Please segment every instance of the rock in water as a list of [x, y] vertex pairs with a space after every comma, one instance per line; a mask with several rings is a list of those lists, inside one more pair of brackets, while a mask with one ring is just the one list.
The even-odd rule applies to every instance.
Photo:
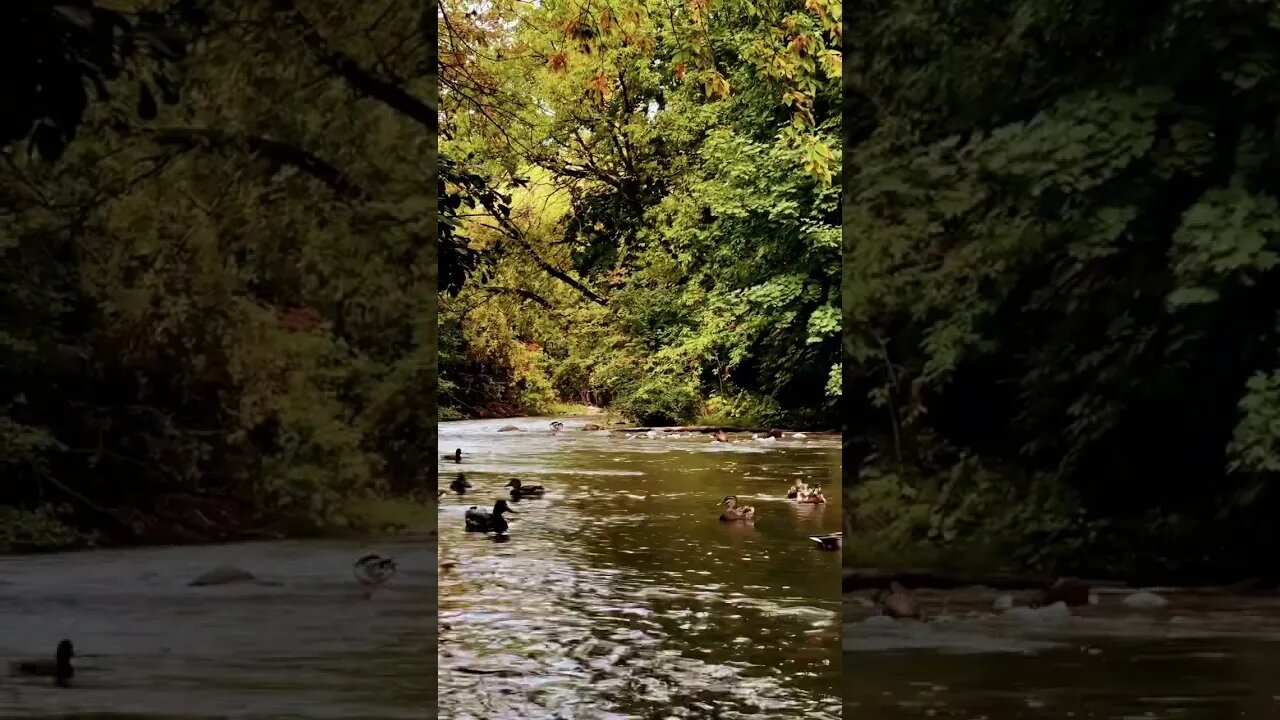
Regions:
[[205, 573], [191, 582], [189, 586], [212, 586], [239, 583], [257, 583], [257, 578], [252, 573], [233, 566], [219, 566]]
[[1146, 609], [1159, 608], [1166, 606], [1168, 602], [1165, 598], [1150, 592], [1139, 592], [1126, 596], [1122, 601], [1124, 605], [1133, 608], [1142, 608]]
[[582, 428], [583, 431], [599, 431], [605, 429], [600, 425], [592, 423], [586, 423]]

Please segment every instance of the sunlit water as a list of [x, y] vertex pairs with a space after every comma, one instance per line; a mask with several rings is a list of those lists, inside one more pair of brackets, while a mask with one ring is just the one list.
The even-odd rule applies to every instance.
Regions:
[[848, 595], [844, 605], [845, 718], [900, 720], [923, 718], [1033, 718], [1051, 720], [1070, 718], [1215, 720], [1231, 718], [1280, 719], [1280, 598], [1211, 597], [1169, 593], [1166, 608], [1149, 610], [1126, 607], [1121, 595], [1102, 593], [1096, 606], [1074, 610], [1069, 617], [994, 612], [995, 591], [966, 590], [946, 593], [919, 593], [925, 609], [937, 617], [928, 623], [901, 622], [875, 617], [866, 593]]
[[[71, 638], [77, 650], [75, 687], [59, 690], [45, 678], [0, 678], [0, 718], [117, 717], [378, 719], [427, 718], [437, 698], [434, 678], [435, 546], [430, 538], [369, 543], [304, 541], [179, 548], [92, 551], [66, 554], [0, 558], [0, 672], [7, 673], [10, 658], [52, 658], [59, 639]], [[370, 551], [398, 558], [399, 574], [368, 599], [352, 575], [351, 562]], [[274, 584], [189, 587], [190, 580], [222, 563], [241, 567]]]
[[[464, 496], [446, 495], [440, 507], [440, 610], [439, 685], [441, 718], [838, 718], [840, 714], [839, 623], [839, 553], [818, 551], [807, 535], [840, 530], [839, 441], [830, 437], [718, 443], [701, 434], [653, 438], [580, 431], [583, 419], [567, 420], [564, 432], [550, 436], [547, 418], [441, 423], [439, 448], [446, 453], [461, 447], [465, 462], [440, 466], [442, 486], [462, 472], [475, 487]], [[546, 497], [515, 503], [508, 543], [464, 531], [463, 513], [471, 504], [490, 508], [510, 476], [547, 487]], [[756, 507], [757, 519], [751, 527], [719, 523], [719, 501], [729, 493]], [[824, 484], [829, 505], [802, 507], [784, 498], [794, 478]], [[528, 432], [497, 432], [510, 423]]]

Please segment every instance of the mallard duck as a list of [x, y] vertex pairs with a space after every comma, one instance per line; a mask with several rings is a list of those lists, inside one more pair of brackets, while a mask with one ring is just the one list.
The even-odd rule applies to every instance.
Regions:
[[892, 581], [887, 590], [881, 589], [872, 598], [880, 614], [896, 619], [923, 619], [923, 614], [917, 602], [908, 590], [896, 581]]
[[715, 442], [724, 442], [726, 443], [730, 441], [727, 434], [723, 429], [715, 431], [713, 438]]
[[454, 451], [455, 452], [450, 454], [442, 455], [442, 459], [452, 460], [453, 462], [461, 464], [462, 458], [462, 450], [459, 448]]
[[509, 526], [502, 516], [508, 512], [515, 513], [504, 499], [500, 499], [495, 502], [492, 512], [481, 511], [477, 506], [470, 507], [464, 515], [466, 531], [471, 532], [493, 532], [499, 535], [504, 534]]
[[755, 511], [752, 506], [738, 506], [738, 500], [736, 496], [726, 496], [721, 504], [726, 508], [719, 518], [721, 522], [742, 521], [749, 521], [753, 519]]
[[809, 492], [808, 484], [800, 480], [795, 480], [786, 495], [787, 499], [797, 499]]
[[465, 479], [465, 476], [460, 474], [455, 480], [450, 483], [450, 489], [459, 494], [463, 494], [468, 489], [472, 487], [470, 483]]
[[832, 551], [841, 549], [842, 543], [842, 533], [838, 532], [824, 535], [809, 536], [809, 539], [815, 542], [820, 550]]
[[511, 488], [510, 493], [514, 498], [531, 497], [537, 497], [545, 494], [545, 488], [540, 485], [532, 485], [524, 486], [518, 478], [511, 478], [505, 486]]
[[550, 422], [551, 432], [554, 433], [558, 432], [563, 429], [564, 425], [562, 422], [556, 421]]
[[353, 565], [353, 575], [361, 584], [374, 587], [382, 585], [393, 577], [397, 570], [397, 562], [392, 558], [384, 558], [376, 554], [370, 554], [357, 559]]
[[59, 686], [67, 687], [74, 674], [74, 669], [71, 664], [71, 658], [76, 655], [71, 641], [63, 639], [57, 646], [54, 660], [40, 659], [17, 660], [10, 663], [10, 674], [21, 676], [52, 677]]

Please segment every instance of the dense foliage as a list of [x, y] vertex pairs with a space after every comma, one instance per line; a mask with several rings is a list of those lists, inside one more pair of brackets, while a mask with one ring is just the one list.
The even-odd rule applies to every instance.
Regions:
[[[41, 88], [84, 112], [57, 116], [59, 139], [75, 138], [64, 151], [32, 156], [16, 141], [0, 157], [0, 470], [0, 547], [76, 543], [85, 529], [141, 540], [209, 539], [269, 530], [302, 531], [350, 523], [354, 499], [426, 490], [435, 462], [435, 158], [431, 19], [420, 3], [399, 1], [362, 5], [280, 1], [269, 3], [200, 3], [201, 13], [147, 14], [169, 8], [138, 2], [134, 12], [107, 13], [78, 5], [68, 11], [79, 30], [132, 40], [114, 28], [162, 27], [165, 52], [130, 60], [122, 72], [96, 65], [107, 92], [87, 106], [80, 80]], [[14, 141], [34, 133], [38, 150], [44, 109], [20, 106], [5, 118]], [[90, 55], [74, 36], [49, 52], [88, 63], [117, 51], [94, 46]]]
[[850, 460], [867, 460], [860, 484], [849, 483], [858, 531], [877, 536], [886, 552], [911, 553], [928, 546], [958, 558], [984, 544], [987, 559], [1095, 571], [1255, 574], [1277, 547], [1275, 478], [1280, 466], [1280, 223], [1276, 169], [1280, 163], [1280, 4], [1269, 0], [1171, 0], [1143, 3], [1019, 1], [1015, 2], [862, 2], [848, 19], [853, 45], [846, 72], [845, 361], [850, 429], [876, 448]]
[[664, 423], [710, 418], [751, 422], [829, 423], [838, 397], [838, 149], [841, 10], [839, 2], [617, 0], [591, 4], [558, 0], [539, 4], [443, 5], [441, 12], [442, 151], [493, 189], [457, 227], [478, 254], [475, 272], [461, 291], [441, 298], [442, 402], [457, 414], [544, 412], [563, 401], [606, 405], [641, 422]]

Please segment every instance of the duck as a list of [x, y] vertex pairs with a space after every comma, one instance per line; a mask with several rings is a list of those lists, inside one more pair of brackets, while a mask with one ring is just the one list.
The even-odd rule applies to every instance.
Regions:
[[450, 454], [442, 455], [442, 459], [452, 460], [453, 462], [461, 464], [462, 458], [462, 450], [459, 448], [454, 451], [455, 452]]
[[465, 478], [465, 476], [460, 474], [455, 480], [450, 483], [450, 489], [459, 494], [464, 494], [466, 490], [472, 487], [470, 483]]
[[552, 433], [556, 433], [563, 429], [564, 425], [561, 421], [554, 421], [550, 423], [551, 431]]
[[729, 440], [727, 433], [722, 429], [715, 431], [713, 438], [715, 442], [723, 442], [727, 443]]
[[540, 485], [523, 485], [519, 479], [515, 478], [511, 478], [505, 486], [511, 488], [510, 493], [514, 498], [533, 497], [539, 497], [545, 494], [545, 488]]
[[743, 521], [748, 521], [753, 520], [755, 512], [753, 506], [738, 506], [738, 497], [730, 495], [725, 497], [721, 504], [727, 507], [718, 519], [722, 522]]
[[797, 499], [809, 491], [808, 484], [800, 480], [795, 480], [786, 495], [787, 499]]
[[10, 671], [12, 675], [19, 676], [48, 677], [54, 678], [56, 684], [62, 687], [67, 687], [74, 674], [74, 669], [71, 664], [71, 660], [75, 655], [74, 648], [70, 640], [63, 639], [58, 643], [54, 660], [40, 659], [17, 660], [10, 663]]
[[810, 540], [816, 543], [819, 549], [829, 551], [840, 550], [842, 546], [842, 532], [837, 532], [829, 534], [809, 536]]
[[872, 597], [877, 609], [882, 615], [895, 619], [912, 619], [923, 620], [923, 614], [916, 600], [906, 588], [896, 581], [892, 581], [887, 590], [881, 589]]
[[374, 587], [379, 586], [387, 582], [396, 574], [397, 564], [395, 559], [389, 557], [385, 558], [377, 554], [368, 554], [356, 560], [353, 564], [353, 575], [361, 584]]
[[494, 504], [492, 512], [481, 511], [477, 506], [473, 506], [468, 509], [464, 516], [466, 531], [471, 532], [493, 532], [498, 535], [503, 535], [509, 526], [502, 514], [509, 512], [517, 513], [509, 507], [506, 499], [498, 499]]
[[818, 504], [825, 504], [826, 502], [824, 494], [819, 486], [814, 486], [803, 491], [798, 498], [799, 502], [803, 503]]

